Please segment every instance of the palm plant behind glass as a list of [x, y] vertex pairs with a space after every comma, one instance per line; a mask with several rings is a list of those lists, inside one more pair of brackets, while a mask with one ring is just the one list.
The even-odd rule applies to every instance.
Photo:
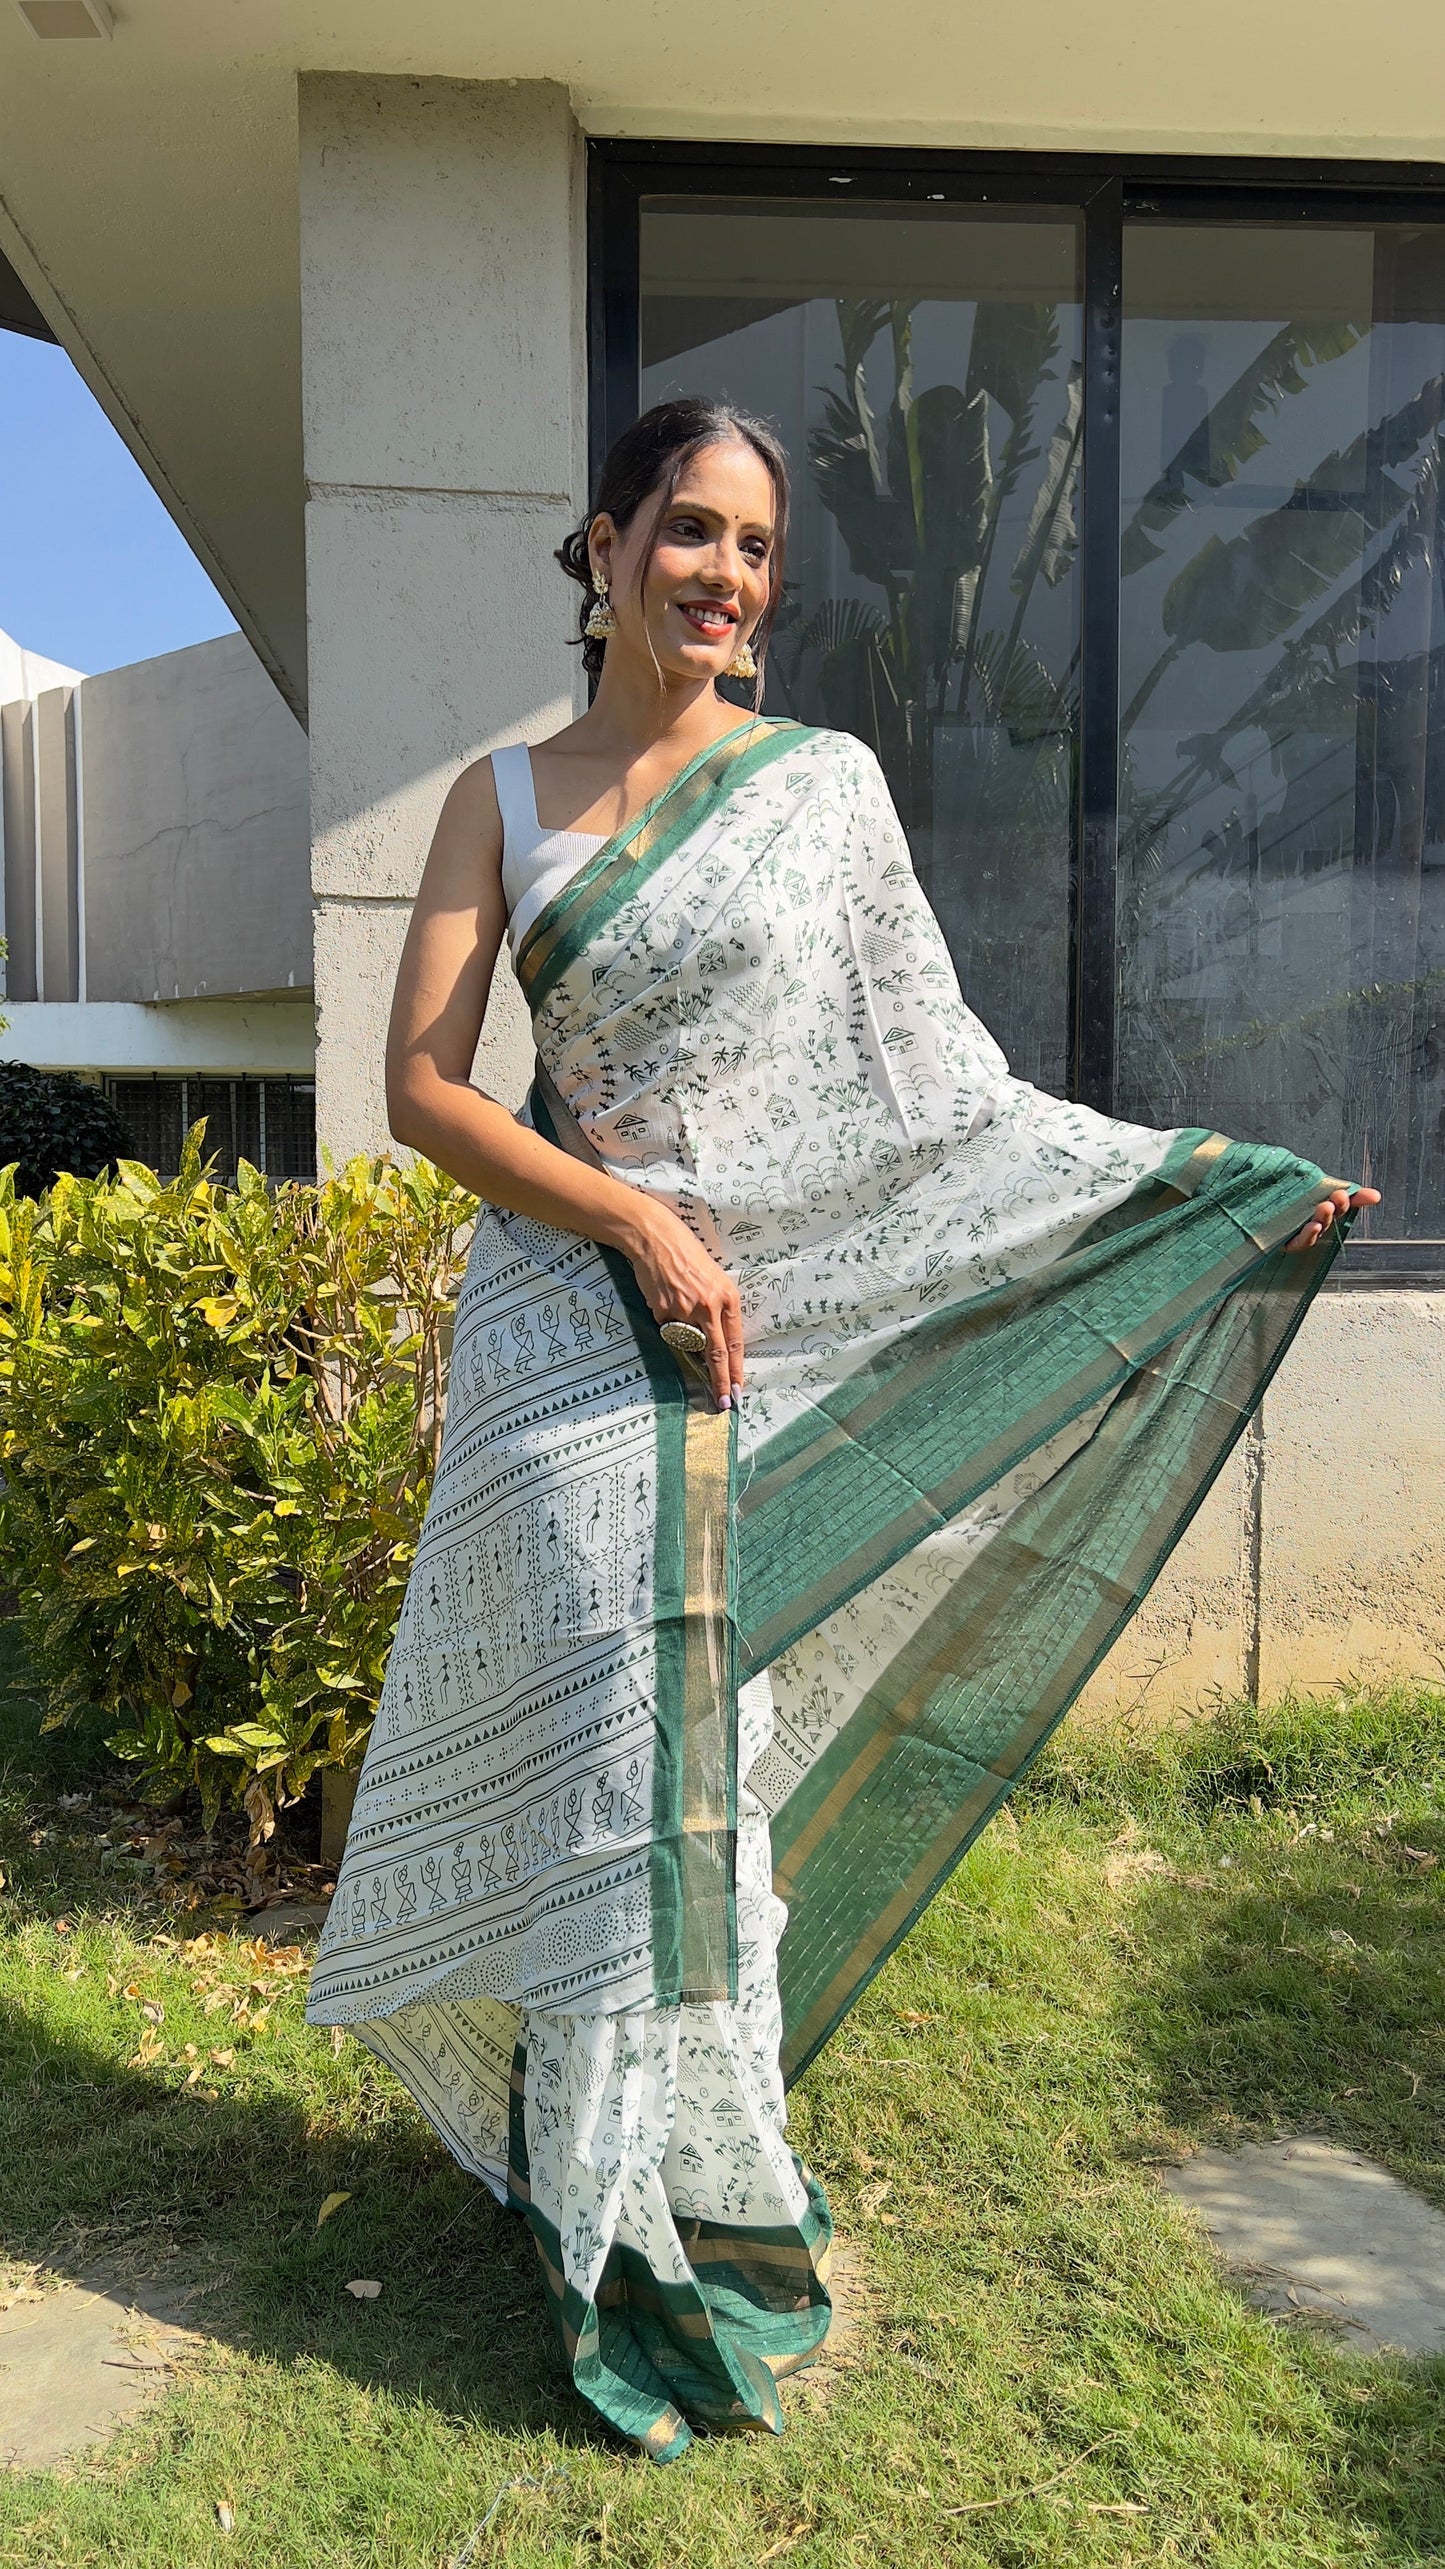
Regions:
[[[1124, 707], [1119, 855], [1121, 987], [1129, 1111], [1227, 1117], [1316, 1127], [1319, 1146], [1390, 1187], [1396, 1223], [1442, 1228], [1445, 1157], [1421, 1110], [1442, 974], [1422, 893], [1421, 864], [1445, 831], [1445, 656], [1388, 623], [1398, 604], [1438, 595], [1445, 377], [1434, 373], [1320, 461], [1229, 539], [1211, 532], [1187, 555], [1144, 620], [1160, 641]], [[1354, 321], [1284, 325], [1215, 403], [1139, 504], [1123, 533], [1124, 619], [1132, 632], [1128, 580], [1161, 557], [1178, 515], [1239, 480], [1287, 403], [1328, 416], [1338, 402], [1324, 373], [1367, 336]], [[1207, 729], [1179, 728], [1148, 709], [1190, 650], [1250, 664], [1236, 702]], [[1259, 954], [1270, 916], [1287, 919], [1297, 967], [1303, 938], [1317, 940], [1310, 1004], [1281, 1006], [1280, 968]], [[1128, 745], [1148, 715], [1154, 753], [1147, 783]], [[1341, 886], [1335, 910], [1312, 909], [1307, 886], [1332, 874]], [[1209, 989], [1200, 944], [1223, 964]], [[1375, 355], [1376, 382], [1390, 369], [1389, 343]]]
[[[1262, 755], [1271, 786], [1267, 838], [1302, 873], [1345, 859], [1367, 870], [1445, 838], [1445, 651], [1389, 650], [1387, 619], [1411, 579], [1439, 582], [1445, 376], [1432, 375], [1228, 538], [1206, 534], [1141, 620], [1158, 638], [1122, 712], [1119, 878], [1126, 1109], [1161, 1121], [1207, 1117], [1215, 1093], [1242, 1130], [1253, 1093], [1262, 1126], [1321, 1114], [1362, 1174], [1409, 1118], [1410, 1074], [1443, 976], [1423, 944], [1394, 953], [1366, 896], [1343, 951], [1321, 959], [1328, 994], [1319, 1009], [1281, 1024], [1278, 995], [1252, 1000], [1258, 912], [1237, 959], [1240, 882], [1255, 897], [1261, 832], [1243, 771]], [[808, 446], [813, 487], [839, 531], [859, 591], [789, 608], [782, 625], [788, 693], [797, 702], [810, 671], [824, 718], [867, 739], [882, 760], [956, 954], [970, 942], [994, 848], [1003, 872], [993, 910], [1011, 900], [1018, 951], [1059, 928], [1060, 852], [1070, 839], [1078, 654], [1053, 669], [1030, 629], [1033, 601], [1073, 575], [1082, 419], [1081, 369], [1063, 357], [1056, 304], [1000, 301], [977, 306], [964, 383], [913, 388], [914, 299], [838, 301], [841, 359]], [[1285, 324], [1216, 400], [1139, 504], [1122, 534], [1123, 613], [1133, 639], [1130, 578], [1159, 558], [1174, 524], [1268, 449], [1272, 421], [1366, 335], [1353, 320]], [[1207, 730], [1152, 721], [1147, 763], [1131, 739], [1165, 680], [1192, 649], [1218, 660], [1254, 655], [1237, 703]], [[1214, 936], [1234, 1002], [1187, 998]], [[1349, 743], [1349, 777], [1325, 776], [1321, 744]], [[1413, 1192], [1445, 1190], [1445, 1170], [1428, 1178], [1414, 1153]], [[886, 402], [876, 394], [879, 340], [893, 360]]]
[[[1066, 793], [1074, 669], [1055, 676], [1023, 631], [1032, 592], [1040, 579], [1053, 587], [1069, 575], [1076, 546], [1074, 502], [1079, 462], [1081, 395], [1078, 366], [1069, 367], [1061, 416], [1043, 453], [1033, 437], [1041, 393], [1058, 380], [1059, 318], [1054, 303], [983, 303], [977, 309], [965, 382], [914, 390], [912, 340], [916, 299], [838, 301], [841, 362], [808, 447], [814, 489], [839, 528], [853, 575], [880, 595], [827, 597], [789, 632], [796, 656], [817, 651], [817, 687], [827, 719], [867, 739], [886, 767], [906, 823], [926, 827], [934, 817], [936, 731], [943, 722], [1002, 724], [1037, 750], [1039, 795], [1051, 807]], [[1041, 462], [1026, 531], [1010, 565], [999, 560], [1000, 533], [1009, 503]], [[868, 385], [869, 354], [885, 332], [892, 346], [892, 383], [886, 406], [876, 410]], [[1007, 595], [1000, 599], [999, 571], [1007, 566]]]

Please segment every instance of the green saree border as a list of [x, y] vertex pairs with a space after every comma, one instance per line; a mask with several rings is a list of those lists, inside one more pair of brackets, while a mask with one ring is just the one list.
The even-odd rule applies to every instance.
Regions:
[[784, 2070], [789, 2084], [818, 2053], [1023, 1775], [1132, 1616], [1211, 1487], [1275, 1373], [1342, 1244], [1340, 1225], [1313, 1250], [1292, 1256], [1287, 1281], [1282, 1248], [1261, 1261], [1254, 1277], [1182, 1333], [1161, 1363], [1144, 1365], [1119, 1389], [1094, 1433], [1001, 1530], [953, 1587], [774, 1817], [775, 1885], [792, 1910], [779, 1955], [785, 2021]]
[[729, 794], [808, 734], [808, 727], [788, 720], [754, 718], [700, 753], [620, 833], [614, 834], [543, 909], [521, 940], [515, 963], [518, 979], [534, 1016], [551, 989], [627, 897], [650, 878], [692, 832], [712, 816]]
[[[955, 1517], [1051, 1436], [1066, 1428], [1235, 1289], [1300, 1223], [1324, 1180], [1293, 1155], [1190, 1130], [1182, 1135], [1162, 1167], [1061, 1260], [914, 1324], [762, 1448], [740, 1502], [740, 1619], [744, 1674], [764, 1666]], [[1047, 1354], [1027, 1408], [1017, 1406], [1013, 1384], [1030, 1352]], [[1207, 1252], [1190, 1272], [1179, 1253], [1186, 1235]], [[849, 1549], [838, 1556], [839, 1525], [850, 1528]]]
[[557, 2227], [532, 2199], [525, 2124], [526, 2042], [520, 2039], [513, 2056], [509, 2103], [508, 2201], [526, 2219], [537, 2249], [550, 2310], [576, 2389], [605, 2420], [659, 2463], [677, 2458], [693, 2442], [689, 2418], [715, 2432], [752, 2428], [780, 2433], [784, 2422], [775, 2383], [816, 2359], [833, 2316], [827, 2278], [832, 2236], [831, 2215], [820, 2186], [802, 2162], [794, 2160], [808, 2195], [808, 2208], [797, 2224], [768, 2228], [679, 2219], [677, 2230], [695, 2277], [690, 2284], [665, 2283], [637, 2250], [614, 2244], [592, 2299], [567, 2281]]

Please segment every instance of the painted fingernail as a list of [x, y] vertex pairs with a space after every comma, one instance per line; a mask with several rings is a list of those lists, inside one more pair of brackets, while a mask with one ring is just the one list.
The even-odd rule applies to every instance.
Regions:
[[731, 1396], [726, 1394], [719, 1397], [718, 1406], [720, 1412], [729, 1411], [732, 1405]]

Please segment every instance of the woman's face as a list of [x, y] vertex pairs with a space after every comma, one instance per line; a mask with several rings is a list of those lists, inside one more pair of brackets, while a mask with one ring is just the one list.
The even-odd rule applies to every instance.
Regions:
[[775, 512], [774, 484], [764, 462], [746, 441], [727, 439], [705, 445], [686, 466], [657, 526], [657, 539], [641, 596], [638, 579], [657, 514], [657, 502], [644, 500], [625, 529], [619, 531], [605, 514], [596, 518], [591, 535], [591, 561], [607, 580], [619, 633], [608, 649], [638, 649], [666, 675], [693, 680], [720, 676], [763, 615], [769, 600]]

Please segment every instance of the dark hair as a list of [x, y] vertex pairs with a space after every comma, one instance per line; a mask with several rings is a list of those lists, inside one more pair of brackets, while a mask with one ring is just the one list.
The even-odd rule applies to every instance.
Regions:
[[790, 490], [786, 453], [774, 429], [757, 417], [703, 397], [688, 396], [655, 405], [617, 438], [606, 455], [586, 517], [557, 550], [558, 564], [584, 590], [578, 620], [584, 667], [591, 676], [601, 671], [606, 642], [587, 635], [584, 627], [597, 599], [587, 546], [595, 517], [607, 513], [619, 530], [625, 529], [651, 494], [660, 494], [656, 522], [641, 565], [640, 578], [644, 582], [655, 549], [660, 521], [688, 463], [707, 445], [735, 439], [749, 445], [764, 464], [773, 485], [775, 508], [768, 605], [751, 640], [759, 667], [754, 701], [761, 702], [764, 656], [781, 597]]

